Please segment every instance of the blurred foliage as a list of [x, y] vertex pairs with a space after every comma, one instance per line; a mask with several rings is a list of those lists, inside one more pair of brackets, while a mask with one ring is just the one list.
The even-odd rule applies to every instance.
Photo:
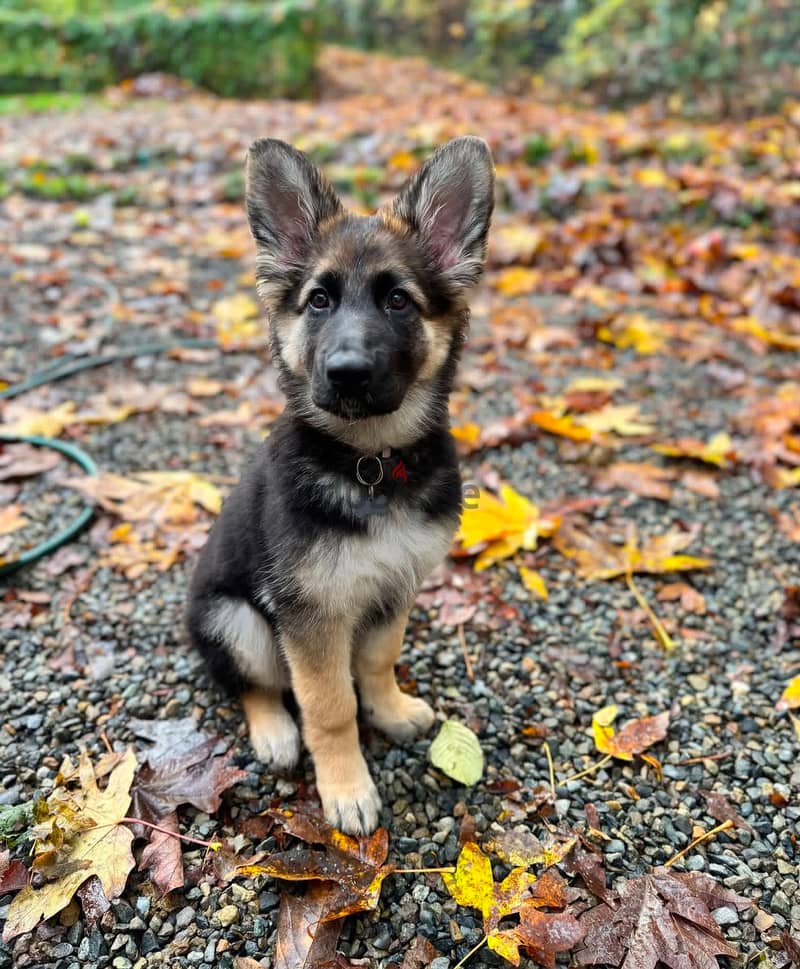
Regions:
[[425, 54], [494, 82], [541, 72], [560, 86], [590, 91], [604, 102], [618, 102], [655, 96], [672, 96], [671, 107], [686, 108], [693, 104], [731, 112], [777, 107], [783, 98], [797, 92], [800, 79], [800, 3], [796, 0], [441, 0], [433, 5], [422, 0], [329, 0], [322, 4], [326, 37], [362, 47]]
[[721, 106], [735, 112], [737, 98], [774, 109], [788, 93], [796, 93], [800, 66], [800, 4], [792, 0], [599, 0], [574, 19], [564, 38], [561, 55], [554, 63], [555, 75], [581, 86], [592, 86], [601, 96], [613, 100], [629, 97], [648, 97], [669, 91], [696, 99], [713, 89], [725, 103]]
[[[419, 53], [483, 79], [527, 85], [532, 74], [612, 104], [656, 96], [672, 109], [733, 113], [776, 108], [800, 86], [800, 2], [796, 0], [413, 0], [285, 0], [281, 3], [245, 2], [229, 6], [219, 0], [0, 0], [0, 93], [95, 88], [148, 70], [172, 73], [224, 95], [308, 95], [313, 82], [313, 63], [319, 39], [398, 54]], [[548, 152], [545, 144], [530, 147], [531, 155]]]
[[225, 96], [287, 96], [308, 94], [313, 84], [314, 63], [318, 45], [317, 8], [303, 0], [254, 5], [205, 4], [186, 10], [176, 3], [161, 7], [149, 4], [101, 3], [97, 0], [40, 0], [33, 10], [27, 3], [25, 12], [11, 9], [7, 1], [0, 10], [0, 94], [48, 90], [82, 91], [99, 88], [142, 73], [159, 71], [173, 74]]

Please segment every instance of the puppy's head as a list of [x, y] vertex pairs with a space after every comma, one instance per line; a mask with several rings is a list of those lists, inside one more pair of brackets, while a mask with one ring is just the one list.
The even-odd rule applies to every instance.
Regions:
[[257, 286], [269, 312], [271, 345], [291, 405], [313, 423], [356, 446], [373, 447], [408, 444], [441, 416], [466, 327], [466, 294], [481, 276], [493, 199], [493, 169], [488, 147], [479, 138], [465, 137], [449, 142], [432, 155], [389, 207], [368, 218], [347, 214], [331, 186], [303, 154], [281, 141], [266, 139], [253, 144], [247, 159], [247, 213], [257, 246]]

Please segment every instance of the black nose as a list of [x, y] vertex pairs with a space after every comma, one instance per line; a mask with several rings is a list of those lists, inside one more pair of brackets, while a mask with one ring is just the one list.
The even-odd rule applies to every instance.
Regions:
[[369, 384], [372, 370], [372, 361], [360, 351], [354, 350], [337, 350], [332, 353], [326, 364], [326, 377], [329, 383], [341, 393], [352, 394], [366, 389]]

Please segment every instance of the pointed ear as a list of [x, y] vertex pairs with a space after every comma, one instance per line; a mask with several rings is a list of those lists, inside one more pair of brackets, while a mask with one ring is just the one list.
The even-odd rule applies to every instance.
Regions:
[[494, 175], [492, 158], [488, 146], [481, 138], [462, 137], [453, 140], [438, 149], [404, 187], [392, 206], [391, 213], [404, 223], [418, 236], [427, 255], [450, 288], [458, 292], [473, 286], [480, 277], [485, 259], [487, 234], [494, 203]]
[[302, 268], [309, 254], [315, 234], [320, 224], [342, 212], [342, 206], [334, 190], [318, 170], [301, 152], [280, 140], [264, 139], [255, 142], [249, 150], [246, 165], [246, 206], [251, 232], [258, 246], [258, 273], [260, 281], [267, 283], [283, 279]]

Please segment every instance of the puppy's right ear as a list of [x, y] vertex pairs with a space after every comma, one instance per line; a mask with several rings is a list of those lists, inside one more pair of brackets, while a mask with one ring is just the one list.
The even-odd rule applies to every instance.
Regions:
[[283, 281], [302, 270], [311, 248], [316, 231], [321, 223], [340, 214], [342, 206], [334, 190], [314, 165], [300, 152], [284, 142], [274, 139], [264, 139], [255, 142], [249, 150], [246, 165], [246, 206], [251, 232], [258, 246], [258, 277], [264, 283]]

